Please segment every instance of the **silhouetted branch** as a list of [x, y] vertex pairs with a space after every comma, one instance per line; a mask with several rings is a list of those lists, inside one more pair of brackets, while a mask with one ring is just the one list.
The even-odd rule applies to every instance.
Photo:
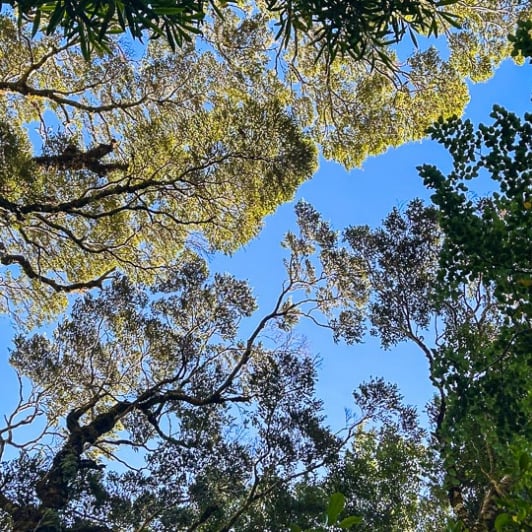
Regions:
[[80, 150], [76, 145], [69, 144], [61, 154], [57, 155], [50, 155], [34, 157], [33, 161], [39, 165], [44, 166], [54, 166], [63, 170], [80, 170], [84, 168], [94, 172], [100, 175], [106, 175], [109, 171], [118, 170], [128, 170], [128, 164], [122, 163], [102, 163], [100, 159], [112, 152], [119, 143], [113, 138], [109, 144], [100, 144], [84, 152]]
[[50, 278], [37, 273], [27, 259], [21, 255], [15, 255], [5, 254], [0, 257], [0, 263], [6, 266], [15, 264], [19, 265], [27, 276], [31, 279], [37, 280], [51, 287], [57, 292], [69, 292], [84, 291], [93, 288], [102, 288], [104, 282], [110, 278], [115, 269], [111, 269], [99, 277], [88, 281], [69, 284], [61, 284]]

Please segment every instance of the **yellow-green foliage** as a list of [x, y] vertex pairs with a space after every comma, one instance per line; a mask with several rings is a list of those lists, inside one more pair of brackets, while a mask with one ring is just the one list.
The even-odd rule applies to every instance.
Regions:
[[[529, 6], [512, 7], [501, 0], [482, 0], [474, 4], [460, 3], [452, 7], [463, 22], [463, 29], [439, 28], [446, 36], [450, 54], [445, 60], [435, 48], [419, 49], [406, 58], [391, 48], [358, 60], [348, 55], [332, 62], [303, 34], [285, 50], [276, 39], [271, 13], [258, 1], [227, 11], [223, 20], [213, 14], [203, 29], [203, 38], [172, 53], [162, 41], [153, 42], [136, 58], [118, 45], [87, 62], [78, 47], [55, 37], [33, 36], [7, 17], [0, 18], [0, 196], [0, 259], [6, 267], [0, 282], [6, 302], [23, 302], [28, 293], [34, 294], [39, 306], [53, 312], [64, 302], [64, 292], [87, 285], [117, 269], [140, 280], [147, 280], [176, 261], [188, 240], [207, 248], [231, 252], [256, 235], [265, 216], [293, 197], [297, 187], [317, 170], [317, 151], [349, 168], [361, 165], [367, 157], [424, 136], [427, 127], [438, 118], [461, 114], [469, 98], [465, 79], [484, 80], [510, 51], [506, 37]], [[88, 168], [84, 156], [92, 149], [111, 143], [111, 138], [119, 142], [97, 164], [114, 165], [104, 172]], [[79, 160], [71, 157], [65, 165], [62, 154], [76, 153]]]

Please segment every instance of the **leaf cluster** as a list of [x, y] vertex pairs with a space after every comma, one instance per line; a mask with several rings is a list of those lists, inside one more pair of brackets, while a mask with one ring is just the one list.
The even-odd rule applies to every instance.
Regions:
[[268, 9], [279, 13], [279, 32], [277, 37], [281, 37], [285, 45], [289, 44], [291, 38], [297, 39], [299, 35], [309, 35], [312, 43], [318, 46], [318, 58], [324, 53], [329, 61], [334, 61], [337, 56], [350, 56], [357, 60], [379, 61], [391, 67], [392, 61], [385, 49], [390, 45], [399, 43], [407, 34], [417, 46], [416, 34], [437, 36], [440, 30], [448, 26], [460, 27], [459, 17], [442, 9], [455, 2], [451, 0], [439, 0], [427, 2], [412, 1], [378, 0], [352, 2], [311, 0], [271, 0], [267, 3]]
[[[494, 283], [495, 296], [504, 307], [506, 315], [515, 324], [531, 314], [532, 264], [528, 248], [532, 237], [532, 206], [530, 183], [532, 179], [532, 115], [527, 113], [522, 120], [502, 107], [495, 106], [492, 115], [494, 123], [488, 126], [481, 125], [476, 132], [470, 121], [459, 120], [441, 121], [430, 130], [432, 137], [448, 149], [453, 159], [453, 170], [446, 176], [434, 166], [420, 166], [420, 174], [426, 185], [435, 191], [431, 199], [440, 209], [439, 219], [445, 236], [442, 258], [441, 280], [451, 288], [464, 279], [482, 275], [485, 281]], [[477, 197], [468, 183], [482, 177], [488, 177], [498, 188], [490, 197]]]
[[529, 58], [532, 63], [532, 20], [520, 20], [517, 24], [515, 34], [509, 35], [509, 39], [513, 44], [512, 57], [520, 57]]
[[45, 0], [30, 1], [26, 0], [17, 0], [10, 3], [17, 12], [20, 24], [27, 21], [32, 22], [32, 32], [34, 36], [42, 29], [49, 35], [62, 28], [65, 39], [78, 39], [84, 56], [88, 60], [94, 51], [108, 51], [111, 35], [128, 31], [133, 38], [142, 41], [147, 31], [152, 38], [164, 38], [172, 49], [191, 41], [193, 35], [200, 32], [199, 27], [205, 16], [206, 4], [200, 0], [157, 0], [153, 2], [120, 0], [94, 2], [89, 0], [73, 1], [69, 0], [60, 2]]

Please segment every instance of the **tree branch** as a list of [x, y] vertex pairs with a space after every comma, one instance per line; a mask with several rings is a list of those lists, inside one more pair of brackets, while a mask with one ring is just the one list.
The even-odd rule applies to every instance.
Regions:
[[0, 257], [0, 263], [6, 266], [17, 264], [21, 267], [24, 272], [30, 279], [37, 280], [53, 288], [57, 292], [63, 292], [67, 293], [88, 290], [94, 288], [102, 288], [104, 282], [108, 280], [112, 277], [111, 275], [115, 270], [115, 268], [110, 269], [99, 277], [89, 281], [66, 284], [59, 283], [52, 279], [36, 272], [28, 260], [21, 255], [13, 255], [5, 254]]

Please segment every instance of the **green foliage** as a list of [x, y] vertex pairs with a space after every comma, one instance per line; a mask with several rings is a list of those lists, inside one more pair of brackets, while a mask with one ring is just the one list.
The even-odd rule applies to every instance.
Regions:
[[513, 530], [522, 530], [532, 527], [532, 481], [531, 448], [529, 441], [517, 441], [509, 450], [513, 458], [513, 461], [509, 469], [508, 473], [514, 481], [512, 488], [506, 493], [502, 495], [498, 502], [499, 506], [502, 510], [495, 520], [494, 525], [496, 531]]
[[529, 58], [532, 63], [532, 20], [521, 20], [517, 22], [517, 28], [514, 35], [509, 35], [509, 39], [513, 44], [512, 57], [520, 57]]
[[[28, 456], [32, 469], [22, 467], [20, 459], [7, 466], [20, 473], [6, 476], [13, 503], [31, 509], [17, 493], [29, 493], [40, 505], [32, 508], [32, 520], [40, 520], [49, 507], [57, 510], [62, 527], [87, 527], [100, 520], [122, 529], [147, 521], [158, 530], [174, 530], [203, 524], [210, 529], [280, 529], [297, 522], [312, 530], [366, 526], [373, 530], [394, 530], [396, 523], [423, 523], [428, 512], [411, 497], [420, 484], [420, 462], [426, 459], [414, 409], [404, 406], [397, 388], [378, 379], [362, 385], [354, 394], [358, 416], [351, 419], [346, 439], [340, 439], [325, 429], [319, 403], [314, 396], [315, 363], [294, 338], [283, 316], [293, 313], [300, 318], [313, 317], [319, 308], [339, 337], [347, 330], [336, 319], [336, 307], [358, 307], [364, 303], [366, 283], [360, 260], [345, 253], [336, 234], [307, 203], [298, 206], [301, 235], [289, 234], [285, 243], [291, 254], [286, 263], [288, 279], [273, 311], [261, 319], [246, 339], [238, 335], [239, 323], [251, 315], [256, 307], [246, 284], [227, 275], [209, 276], [204, 262], [192, 254], [150, 290], [121, 278], [95, 295], [87, 295], [73, 306], [71, 317], [62, 321], [51, 339], [41, 335], [18, 337], [11, 361], [21, 374], [31, 378], [39, 395], [39, 414], [54, 433], [58, 424], [66, 428], [47, 448], [42, 462], [35, 454]], [[102, 455], [120, 458], [123, 447], [142, 449], [143, 468], [125, 473], [104, 472]], [[329, 471], [315, 487], [297, 483], [299, 478], [308, 478], [319, 468]], [[352, 313], [349, 334], [358, 329], [359, 313]], [[333, 495], [327, 504], [322, 493], [335, 493], [340, 487], [348, 496]], [[340, 448], [354, 437], [353, 451], [343, 454]], [[18, 520], [10, 505], [0, 500], [3, 509]], [[325, 520], [317, 515], [326, 506]], [[375, 496], [383, 503], [375, 508]]]
[[[463, 288], [478, 282], [476, 292], [469, 292], [476, 304], [470, 306], [470, 314], [474, 321], [464, 320], [455, 329], [456, 340], [441, 353], [442, 359], [433, 366], [433, 373], [449, 391], [440, 407], [439, 438], [453, 504], [463, 526], [470, 527], [474, 524], [482, 530], [520, 530], [529, 525], [530, 483], [527, 464], [530, 450], [524, 443], [532, 438], [529, 421], [532, 408], [529, 371], [532, 353], [530, 349], [532, 334], [530, 326], [532, 283], [532, 265], [529, 250], [532, 233], [530, 191], [532, 156], [532, 115], [526, 113], [523, 120], [496, 105], [492, 114], [495, 123], [489, 126], [481, 125], [476, 131], [470, 122], [458, 120], [440, 121], [431, 130], [431, 135], [448, 149], [453, 159], [453, 170], [446, 176], [433, 166], [422, 166], [420, 171], [425, 183], [434, 190], [433, 201], [439, 208], [439, 219], [444, 236], [440, 260], [441, 266], [435, 295], [444, 310], [448, 298], [456, 298]], [[489, 177], [498, 188], [487, 197], [475, 197], [472, 191], [475, 179]], [[467, 490], [478, 489], [487, 479], [490, 483], [483, 497], [468, 511], [462, 510]]]
[[[521, 297], [509, 306], [509, 296], [501, 290], [501, 286], [516, 294], [506, 268], [519, 268], [521, 273], [529, 268], [529, 255], [525, 242], [529, 224], [521, 190], [515, 183], [523, 185], [528, 167], [520, 158], [528, 152], [516, 148], [495, 156], [489, 152], [482, 156], [493, 165], [502, 158], [505, 168], [521, 168], [523, 173], [509, 171], [503, 185], [506, 190], [517, 191], [515, 200], [509, 194], [497, 196], [509, 210], [515, 204], [516, 217], [509, 216], [506, 238], [501, 241], [481, 237], [479, 228], [474, 240], [470, 233], [476, 226], [464, 222], [463, 210], [453, 209], [456, 204], [469, 206], [460, 185], [447, 184], [437, 202], [441, 210], [424, 207], [420, 201], [413, 201], [401, 213], [397, 208], [385, 219], [381, 228], [351, 227], [344, 234], [351, 249], [346, 254], [366, 265], [369, 300], [366, 312], [373, 334], [379, 337], [384, 347], [388, 348], [402, 341], [410, 341], [419, 347], [428, 361], [431, 381], [438, 393], [429, 412], [435, 427], [431, 449], [442, 462], [432, 473], [435, 500], [441, 500], [441, 493], [447, 492], [449, 504], [456, 514], [458, 528], [491, 530], [498, 515], [505, 512], [497, 504], [511, 494], [525, 507], [528, 503], [527, 488], [519, 489], [519, 476], [510, 473], [514, 459], [507, 450], [532, 437], [528, 421], [532, 410], [529, 378], [531, 334], [529, 322], [529, 298]], [[517, 247], [503, 267], [491, 268], [492, 264], [479, 258], [483, 243], [496, 246], [500, 241], [509, 248]], [[468, 135], [462, 131], [455, 136], [441, 135], [442, 140], [450, 148], [467, 146]], [[498, 228], [490, 217], [481, 214], [478, 218], [486, 234]], [[459, 180], [476, 172], [463, 163], [451, 176]], [[358, 466], [368, 477], [379, 478], [378, 470], [366, 469], [371, 460], [361, 459]], [[423, 525], [440, 530], [445, 520], [443, 515], [439, 522]], [[462, 246], [456, 254], [448, 251], [456, 239]], [[440, 176], [436, 169], [424, 167], [427, 176]], [[347, 495], [350, 491], [340, 483], [334, 487]], [[387, 500], [385, 495], [374, 493], [369, 499]], [[506, 146], [500, 136], [490, 146]], [[385, 469], [384, 477], [393, 478], [392, 471]], [[476, 144], [468, 153], [475, 154], [480, 146]], [[359, 479], [361, 474], [355, 474], [341, 476]], [[457, 236], [451, 231], [455, 228], [461, 231]], [[408, 521], [405, 515], [401, 520], [403, 525]], [[382, 529], [394, 529], [391, 523]], [[455, 157], [456, 166], [463, 160]], [[489, 258], [499, 257], [495, 251]]]
[[345, 507], [346, 500], [344, 495], [339, 492], [334, 492], [329, 498], [326, 514], [326, 527], [337, 527], [343, 530], [349, 530], [354, 526], [362, 522], [362, 518], [358, 516], [348, 516], [342, 519], [339, 518]]
[[[6, 163], [0, 183], [0, 261], [4, 267], [0, 284], [5, 295], [1, 310], [13, 309], [20, 323], [32, 324], [57, 314], [65, 306], [67, 293], [98, 287], [119, 272], [147, 282], [161, 269], [172, 268], [186, 244], [230, 253], [256, 235], [265, 216], [292, 197], [298, 186], [315, 172], [317, 151], [350, 167], [361, 165], [367, 157], [424, 136], [427, 126], [439, 117], [461, 113], [469, 97], [464, 78], [473, 76], [480, 67], [484, 79], [510, 51], [506, 36], [519, 18], [526, 18], [528, 3], [506, 12], [489, 0], [477, 4], [444, 5], [466, 24], [442, 34], [453, 47], [450, 59], [443, 59], [435, 48], [419, 49], [406, 58], [382, 41], [401, 37], [410, 27], [431, 33], [448, 28], [446, 22], [437, 23], [439, 7], [429, 3], [405, 2], [380, 10], [372, 3], [359, 6], [364, 16], [356, 15], [348, 3], [331, 5], [328, 12], [321, 3], [244, 4], [204, 18], [198, 40], [171, 50], [163, 38], [150, 41], [140, 57], [110, 35], [103, 51], [88, 62], [85, 58], [95, 39], [78, 40], [32, 32], [36, 28], [66, 24], [67, 36], [88, 23], [97, 36], [108, 28], [129, 29], [138, 37], [144, 28], [156, 32], [209, 6], [191, 3], [178, 12], [161, 3], [72, 3], [14, 3], [23, 15], [18, 26], [8, 15], [0, 18], [0, 107], [5, 126], [3, 156]], [[277, 37], [276, 18], [281, 19], [281, 32], [292, 32], [289, 40]], [[35, 149], [26, 140], [30, 128]]]
[[[378, 335], [384, 347], [388, 348], [409, 338], [411, 333], [405, 322], [405, 318], [425, 328], [430, 324], [433, 307], [431, 299], [432, 283], [437, 267], [440, 240], [441, 236], [436, 221], [436, 212], [432, 209], [424, 207], [421, 201], [415, 200], [409, 203], [404, 213], [395, 208], [384, 221], [382, 228], [372, 229], [367, 226], [350, 227], [345, 232], [346, 240], [352, 248], [353, 255], [362, 261], [368, 261], [369, 269], [369, 279], [373, 301], [369, 309], [369, 318], [372, 325], [372, 334]], [[403, 294], [399, 299], [398, 293]]]
[[[29, 493], [42, 505], [32, 509], [37, 520], [52, 507], [67, 527], [103, 520], [122, 528], [140, 523], [146, 514], [161, 531], [205, 525], [214, 529], [275, 530], [293, 524], [312, 531], [357, 526], [362, 530], [401, 531], [406, 526], [428, 530], [488, 530], [527, 523], [530, 491], [529, 454], [531, 397], [529, 390], [530, 330], [526, 323], [527, 300], [509, 308], [495, 271], [472, 260], [475, 270], [452, 270], [445, 253], [453, 235], [444, 231], [445, 202], [439, 211], [414, 200], [404, 210], [394, 209], [379, 228], [349, 227], [342, 240], [311, 206], [301, 201], [296, 208], [301, 234], [287, 234], [284, 244], [291, 253], [286, 263], [288, 279], [273, 311], [265, 316], [247, 338], [239, 338], [238, 324], [256, 308], [248, 286], [226, 274], [209, 279], [204, 261], [187, 252], [173, 270], [161, 273], [151, 290], [120, 277], [98, 295], [89, 295], [74, 305], [71, 318], [63, 320], [52, 339], [39, 335], [18, 338], [11, 362], [37, 386], [39, 412], [52, 428], [65, 420], [66, 434], [42, 465], [33, 455], [33, 477], [13, 476], [8, 493]], [[367, 324], [386, 348], [406, 340], [415, 343], [426, 357], [437, 395], [429, 410], [435, 429], [430, 441], [418, 427], [414, 410], [403, 405], [398, 389], [377, 379], [360, 387], [353, 395], [361, 414], [351, 426], [352, 447], [342, 452], [342, 442], [325, 428], [314, 393], [314, 360], [290, 342], [292, 326], [319, 310], [337, 339], [359, 342]], [[125, 445], [145, 450], [143, 472], [93, 474], [101, 468], [101, 453], [108, 455]], [[444, 137], [451, 148], [468, 137], [457, 135], [457, 139]], [[15, 519], [9, 498], [1, 507]], [[320, 467], [326, 474], [318, 480], [311, 474]], [[463, 163], [462, 176], [476, 173]], [[326, 520], [317, 516], [327, 503]], [[79, 511], [84, 500], [91, 501], [84, 513]], [[512, 235], [523, 237], [515, 224]], [[426, 334], [433, 322], [436, 334]], [[468, 254], [458, 255], [466, 266]], [[457, 519], [449, 520], [449, 506]], [[265, 335], [268, 324], [276, 330]], [[512, 168], [509, 156], [504, 167]]]
[[[525, 114], [524, 120], [496, 105], [491, 116], [495, 122], [489, 126], [481, 125], [476, 132], [470, 122], [457, 119], [440, 122], [429, 130], [433, 138], [448, 148], [453, 160], [453, 170], [447, 177], [433, 166], [420, 166], [420, 173], [426, 185], [434, 190], [432, 200], [440, 209], [440, 222], [446, 238], [442, 252], [442, 282], [451, 287], [465, 278], [482, 275], [486, 282], [494, 282], [494, 294], [498, 301], [505, 306], [505, 313], [512, 323], [518, 323], [532, 314], [532, 262], [528, 248], [532, 237], [532, 200], [530, 186], [532, 178], [532, 114]], [[499, 189], [488, 198], [475, 197], [471, 190], [474, 179], [487, 175]]]
[[[383, 49], [390, 44], [397, 43], [408, 33], [415, 43], [415, 34], [436, 35], [441, 27], [459, 25], [458, 18], [444, 9], [456, 0], [444, 0], [393, 2], [384, 5], [379, 1], [366, 0], [355, 6], [346, 3], [330, 1], [286, 0], [269, 0], [263, 4], [255, 4], [278, 17], [278, 37], [286, 45], [302, 34], [319, 45], [320, 54], [325, 51], [332, 61], [337, 55], [350, 55], [358, 59], [367, 58], [375, 54], [385, 61], [389, 61]], [[93, 51], [109, 51], [110, 35], [127, 31], [133, 38], [142, 41], [148, 31], [151, 38], [164, 38], [173, 50], [191, 41], [194, 35], [199, 34], [209, 6], [221, 17], [230, 3], [225, 0], [204, 2], [197, 0], [116, 1], [95, 3], [87, 0], [58, 2], [46, 0], [14, 0], [9, 2], [18, 13], [19, 22], [30, 21], [33, 27], [32, 32], [34, 37], [41, 28], [49, 35], [59, 28], [63, 29], [65, 39], [79, 39], [84, 58], [89, 59]]]
[[8, 187], [13, 184], [12, 176], [13, 171], [23, 183], [27, 183], [32, 180], [34, 167], [31, 158], [28, 154], [30, 145], [27, 137], [17, 135], [18, 132], [9, 124], [8, 117], [4, 117], [0, 123], [0, 189], [4, 195], [8, 194], [10, 191]]
[[460, 27], [459, 17], [445, 11], [447, 5], [454, 4], [454, 0], [431, 1], [425, 4], [417, 1], [397, 2], [392, 1], [385, 4], [379, 0], [359, 2], [355, 5], [345, 2], [335, 2], [311, 0], [294, 0], [290, 1], [268, 0], [268, 9], [280, 13], [280, 29], [278, 34], [287, 45], [293, 35], [297, 39], [298, 34], [308, 33], [319, 48], [319, 55], [324, 53], [333, 60], [338, 56], [348, 55], [358, 60], [364, 59], [379, 60], [392, 67], [392, 62], [384, 50], [388, 45], [398, 43], [407, 33], [417, 45], [415, 34], [430, 35], [438, 35], [440, 28], [449, 26]]
[[[18, 335], [10, 358], [19, 378], [33, 387], [0, 431], [0, 452], [10, 445], [21, 453], [1, 468], [0, 523], [15, 529], [116, 530], [281, 530], [294, 522], [310, 531], [356, 528], [367, 531], [508, 529], [529, 526], [530, 516], [530, 328], [532, 115], [520, 119], [500, 108], [494, 110], [495, 125], [474, 130], [470, 122], [443, 119], [461, 112], [469, 96], [464, 79], [484, 80], [510, 51], [506, 36], [531, 8], [526, 4], [507, 11], [504, 1], [442, 2], [341, 3], [275, 1], [245, 4], [207, 15], [204, 3], [126, 2], [12, 2], [19, 13], [19, 26], [8, 17], [0, 18], [0, 279], [3, 311], [14, 309], [27, 327], [62, 310], [68, 293], [98, 288], [75, 302], [52, 334]], [[239, 327], [256, 311], [250, 287], [228, 274], [209, 276], [206, 265], [190, 248], [232, 252], [257, 234], [264, 217], [292, 198], [298, 186], [315, 172], [318, 150], [351, 168], [369, 156], [418, 137], [440, 116], [430, 133], [450, 150], [455, 167], [448, 177], [432, 166], [421, 168], [426, 184], [434, 189], [434, 209], [414, 200], [404, 210], [394, 209], [380, 228], [350, 227], [342, 238], [304, 201], [296, 207], [300, 231], [285, 238], [287, 279], [273, 308], [242, 334]], [[360, 342], [367, 326], [386, 348], [410, 340], [424, 353], [437, 395], [430, 408], [434, 432], [429, 441], [395, 387], [376, 378], [353, 393], [359, 416], [351, 419], [344, 438], [329, 432], [314, 389], [316, 360], [292, 333], [299, 320], [309, 317], [330, 329], [336, 341]], [[416, 31], [428, 36], [445, 33], [451, 56], [444, 60], [436, 49], [418, 50], [403, 62], [389, 45]], [[153, 39], [139, 57], [125, 51], [110, 34], [127, 30], [139, 40], [147, 29]], [[487, 173], [500, 187], [496, 194], [476, 201], [466, 183]], [[41, 435], [20, 446], [11, 435], [27, 425], [38, 426]], [[521, 22], [513, 39], [517, 50], [527, 55], [527, 23]], [[119, 461], [129, 470], [105, 470]], [[37, 130], [31, 146], [27, 130]]]
[[362, 518], [357, 516], [348, 516], [340, 520], [340, 518], [345, 506], [345, 497], [341, 492], [336, 492], [329, 496], [327, 508], [325, 515], [325, 525], [317, 528], [302, 529], [297, 525], [291, 525], [290, 528], [291, 532], [324, 532], [327, 530], [338, 528], [342, 530], [349, 530], [356, 525], [361, 523]]
[[[297, 187], [316, 169], [316, 147], [284, 105], [281, 87], [261, 76], [266, 93], [257, 95], [242, 82], [237, 83], [224, 66], [213, 61], [211, 54], [196, 55], [191, 49], [173, 57], [156, 46], [135, 71], [118, 48], [97, 63], [86, 64], [75, 47], [59, 47], [55, 40], [45, 39], [25, 48], [8, 20], [2, 18], [4, 42], [16, 42], [21, 54], [7, 58], [7, 47], [0, 65], [7, 80], [13, 68], [31, 73], [33, 99], [26, 96], [25, 80], [7, 83], [1, 106], [8, 108], [2, 142], [4, 162], [0, 179], [0, 262], [9, 267], [1, 284], [10, 305], [19, 305], [18, 318], [28, 324], [57, 313], [65, 303], [64, 293], [99, 286], [117, 270], [135, 276], [139, 281], [151, 279], [160, 269], [171, 268], [188, 242], [207, 249], [232, 251], [256, 235], [264, 217], [285, 201], [291, 199]], [[34, 156], [26, 137], [25, 126], [35, 119], [41, 120], [42, 155]], [[64, 110], [68, 127], [47, 126], [46, 120], [56, 121]], [[31, 290], [38, 305], [33, 305], [24, 294]], [[103, 148], [104, 157], [90, 158]], [[64, 76], [58, 79], [55, 68], [60, 68]]]
[[[32, 529], [53, 509], [63, 529], [82, 529], [103, 521], [119, 529], [138, 527], [146, 520], [156, 530], [187, 529], [205, 524], [209, 529], [258, 529], [252, 525], [263, 502], [296, 480], [334, 461], [345, 441], [328, 431], [315, 391], [315, 360], [294, 337], [284, 317], [292, 313], [301, 318], [318, 314], [334, 327], [334, 305], [364, 299], [363, 289], [356, 299], [354, 289], [365, 286], [362, 281], [346, 286], [336, 282], [335, 272], [347, 271], [347, 262], [340, 256], [333, 258], [329, 230], [320, 217], [300, 222], [306, 235], [292, 235], [286, 242], [291, 254], [286, 264], [288, 278], [272, 311], [260, 319], [247, 335], [240, 334], [240, 324], [255, 312], [255, 302], [247, 285], [228, 274], [209, 276], [205, 261], [191, 252], [184, 253], [178, 266], [160, 276], [152, 286], [134, 284], [120, 276], [96, 293], [90, 293], [73, 304], [71, 316], [62, 320], [51, 337], [41, 334], [17, 337], [10, 361], [20, 374], [33, 382], [33, 395], [20, 409], [36, 409], [29, 422], [43, 423], [42, 452], [29, 452], [3, 467], [6, 473], [0, 508], [12, 518], [15, 528]], [[361, 390], [359, 407], [365, 420], [386, 417], [397, 397], [382, 383], [369, 383]], [[140, 450], [141, 467], [122, 473], [104, 471], [108, 461], [134, 462], [127, 450]], [[321, 252], [322, 265], [309, 266], [312, 256]], [[17, 430], [16, 422], [5, 431]], [[330, 279], [320, 271], [326, 267]], [[26, 459], [32, 468], [23, 467]]]
[[422, 478], [430, 473], [431, 454], [423, 438], [423, 432], [408, 419], [401, 419], [409, 425], [405, 428], [390, 422], [370, 428], [360, 428], [355, 435], [352, 445], [335, 465], [331, 467], [326, 479], [326, 489], [338, 489], [345, 493], [348, 502], [346, 511], [364, 518], [359, 529], [370, 531], [401, 531], [406, 529], [438, 530], [444, 515], [441, 501], [433, 500], [429, 493], [428, 486]]
[[[271, 498], [266, 506], [264, 519], [252, 521], [246, 530], [284, 530], [290, 523], [293, 530], [337, 530], [340, 522], [345, 526], [355, 526], [355, 530], [382, 532], [402, 532], [405, 528], [438, 532], [443, 529], [446, 517], [445, 504], [431, 493], [427, 478], [436, 472], [432, 459], [432, 453], [425, 439], [426, 433], [419, 427], [415, 410], [404, 405], [397, 388], [377, 379], [358, 387], [354, 394], [356, 407], [362, 412], [350, 443], [320, 475], [306, 477], [287, 492]], [[321, 513], [328, 507], [330, 515]], [[344, 514], [351, 516], [343, 519]], [[331, 525], [336, 518], [336, 525]]]
[[[205, 16], [206, 3], [195, 0], [157, 0], [153, 2], [131, 1], [92, 2], [87, 0], [58, 2], [46, 0], [29, 1], [25, 0], [15, 0], [10, 3], [18, 13], [19, 23], [29, 20], [32, 24], [32, 32], [35, 36], [41, 28], [48, 34], [52, 34], [59, 28], [63, 29], [65, 38], [70, 39], [74, 38], [79, 40], [85, 58], [89, 59], [93, 51], [109, 51], [110, 35], [127, 31], [134, 38], [142, 42], [145, 32], [149, 32], [151, 38], [164, 38], [173, 49], [191, 41], [192, 36], [200, 31], [199, 27]], [[221, 2], [221, 8], [226, 3]]]

